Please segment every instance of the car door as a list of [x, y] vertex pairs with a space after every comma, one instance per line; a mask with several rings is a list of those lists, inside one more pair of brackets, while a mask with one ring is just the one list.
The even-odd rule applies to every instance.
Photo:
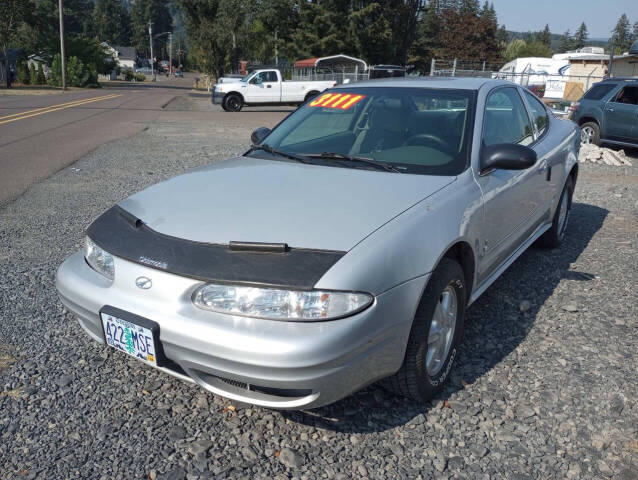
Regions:
[[539, 175], [544, 178], [544, 182], [537, 179], [543, 194], [543, 202], [544, 214], [549, 218], [553, 195], [563, 186], [566, 175], [564, 169], [560, 168], [560, 164], [566, 161], [567, 154], [567, 150], [563, 148], [557, 149], [555, 143], [549, 137], [549, 133], [550, 123], [548, 110], [539, 98], [526, 89], [522, 89], [523, 96], [526, 101], [533, 125], [536, 139], [532, 146], [536, 152], [538, 157], [537, 166]]
[[[479, 266], [479, 282], [485, 279], [525, 241], [542, 222], [545, 211], [546, 193], [544, 170], [544, 164], [537, 163], [529, 169], [516, 171], [498, 169], [480, 173], [477, 179], [483, 195], [484, 221], [481, 228], [482, 246], [482, 253]], [[536, 139], [533, 126], [522, 98], [517, 87], [504, 86], [493, 89], [487, 96], [482, 122], [482, 146], [508, 143], [532, 146]]]
[[625, 86], [604, 106], [604, 126], [603, 137], [612, 140], [631, 142], [635, 138], [634, 133], [636, 119], [638, 115], [638, 86]]
[[247, 94], [245, 98], [248, 103], [270, 103], [279, 101], [278, 77], [276, 71], [261, 71], [255, 75], [249, 80], [247, 88]]

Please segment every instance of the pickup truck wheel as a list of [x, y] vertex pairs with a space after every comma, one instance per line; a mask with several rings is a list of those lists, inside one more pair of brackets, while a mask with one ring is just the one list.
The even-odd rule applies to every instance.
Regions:
[[556, 248], [562, 244], [565, 238], [565, 234], [567, 226], [572, 203], [572, 198], [574, 187], [573, 181], [571, 176], [569, 176], [564, 187], [553, 219], [551, 228], [540, 237], [536, 243], [540, 246], [546, 248]]
[[443, 258], [428, 283], [416, 312], [406, 350], [405, 358], [399, 371], [392, 376], [381, 381], [382, 385], [393, 392], [425, 403], [441, 391], [448, 377], [457, 353], [457, 347], [462, 337], [467, 299], [464, 272], [457, 262], [448, 258]]
[[230, 94], [225, 97], [223, 104], [224, 110], [231, 112], [240, 112], [243, 107], [243, 100], [239, 94]]
[[307, 94], [305, 97], [304, 102], [305, 103], [307, 102], [318, 95], [320, 93], [317, 91], [312, 91], [308, 93]]
[[600, 127], [594, 122], [586, 122], [580, 126], [581, 132], [581, 142], [587, 144], [593, 144], [599, 146], [601, 142], [600, 139]]

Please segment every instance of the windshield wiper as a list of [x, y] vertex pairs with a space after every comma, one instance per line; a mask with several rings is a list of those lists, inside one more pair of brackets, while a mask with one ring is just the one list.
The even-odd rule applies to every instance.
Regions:
[[262, 144], [258, 145], [252, 145], [249, 153], [257, 150], [261, 150], [271, 154], [280, 156], [294, 160], [303, 163], [310, 163], [307, 157], [284, 151], [276, 149], [266, 144]]
[[365, 157], [360, 157], [352, 156], [336, 152], [324, 152], [320, 154], [306, 154], [307, 157], [314, 158], [339, 159], [345, 160], [356, 163], [368, 165], [378, 170], [382, 170], [395, 173], [402, 173], [397, 168], [390, 164], [377, 161], [373, 159]]

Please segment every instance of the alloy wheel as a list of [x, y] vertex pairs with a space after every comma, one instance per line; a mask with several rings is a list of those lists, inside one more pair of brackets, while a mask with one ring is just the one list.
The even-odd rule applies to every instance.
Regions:
[[443, 367], [450, 351], [453, 341], [456, 328], [458, 313], [458, 304], [456, 290], [450, 283], [442, 292], [434, 312], [428, 335], [428, 347], [425, 361], [428, 374], [432, 377], [438, 374]]

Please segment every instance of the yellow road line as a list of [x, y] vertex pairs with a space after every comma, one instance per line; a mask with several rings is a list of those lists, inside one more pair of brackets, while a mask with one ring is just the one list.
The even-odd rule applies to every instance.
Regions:
[[[120, 96], [123, 94], [112, 94], [110, 95], [98, 97], [55, 105], [48, 107], [44, 107], [16, 114], [0, 117], [0, 125], [48, 113], [64, 109], [104, 100], [112, 99]], [[8, 118], [10, 117], [17, 117], [15, 118]]]
[[38, 108], [4, 116], [0, 116], [0, 120], [12, 117], [19, 116], [35, 112], [63, 106], [70, 105], [81, 102], [91, 99], [104, 99], [110, 97], [115, 94], [110, 94], [97, 97], [93, 97], [82, 99], [80, 99], [60, 104], [43, 107]]

